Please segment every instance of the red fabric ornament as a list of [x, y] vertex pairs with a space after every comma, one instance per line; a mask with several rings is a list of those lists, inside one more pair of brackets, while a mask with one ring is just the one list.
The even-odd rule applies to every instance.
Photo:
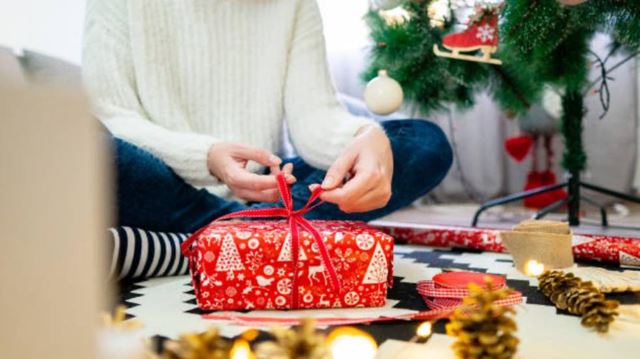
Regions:
[[521, 136], [513, 137], [506, 139], [504, 145], [505, 149], [510, 156], [517, 161], [520, 162], [528, 155], [532, 148], [534, 144], [534, 140], [529, 136]]
[[490, 47], [494, 53], [498, 43], [499, 38], [497, 24], [498, 18], [497, 14], [488, 14], [483, 16], [479, 21], [470, 23], [468, 28], [464, 31], [459, 33], [449, 34], [443, 38], [443, 46], [450, 50], [454, 50], [466, 52]]

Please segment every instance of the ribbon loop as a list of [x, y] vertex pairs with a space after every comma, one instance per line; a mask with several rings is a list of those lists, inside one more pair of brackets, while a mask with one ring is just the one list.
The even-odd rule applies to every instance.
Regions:
[[[211, 223], [234, 218], [287, 218], [291, 237], [291, 247], [293, 266], [292, 297], [293, 308], [298, 308], [298, 268], [300, 245], [300, 232], [299, 227], [301, 226], [311, 234], [318, 248], [323, 266], [329, 277], [329, 281], [333, 290], [337, 292], [340, 288], [338, 277], [334, 266], [330, 259], [327, 247], [325, 245], [321, 235], [303, 215], [322, 203], [319, 198], [323, 191], [321, 187], [319, 186], [313, 190], [307, 202], [303, 208], [296, 210], [293, 207], [293, 200], [290, 189], [283, 174], [279, 172], [276, 176], [278, 188], [285, 208], [246, 209], [220, 217]], [[182, 245], [182, 252], [186, 257], [190, 257], [192, 253], [191, 246], [208, 226], [205, 226], [189, 237]]]

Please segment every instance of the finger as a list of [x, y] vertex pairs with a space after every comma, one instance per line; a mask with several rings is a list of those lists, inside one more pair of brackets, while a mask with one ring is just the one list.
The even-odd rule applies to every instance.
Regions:
[[339, 188], [327, 191], [321, 195], [321, 199], [340, 205], [350, 201], [355, 201], [358, 197], [363, 195], [374, 188], [379, 184], [379, 178], [372, 178], [371, 171], [363, 171], [358, 173], [343, 186]]
[[293, 168], [293, 164], [289, 163], [288, 163], [283, 166], [282, 170], [277, 166], [271, 166], [270, 169], [270, 174], [274, 175], [281, 172], [285, 175], [285, 178], [288, 184], [290, 185], [296, 182], [298, 180], [292, 174]]
[[272, 189], [273, 190], [256, 191], [242, 189], [234, 191], [234, 196], [246, 200], [250, 201], [265, 202], [277, 202], [279, 199], [279, 191]]
[[324, 201], [334, 203], [342, 207], [350, 202], [356, 201], [358, 197], [366, 193], [373, 188], [366, 180], [363, 176], [356, 176], [345, 185], [342, 187], [333, 189], [325, 192], [320, 195], [320, 199]]
[[270, 152], [266, 150], [253, 147], [245, 145], [239, 145], [235, 150], [235, 155], [242, 159], [251, 160], [256, 162], [264, 166], [270, 167], [279, 165], [283, 162], [279, 157]]
[[228, 174], [224, 181], [229, 187], [255, 191], [258, 191], [277, 188], [277, 182], [274, 175], [260, 175], [252, 173], [243, 168], [233, 167], [226, 172]]
[[335, 188], [342, 184], [343, 179], [347, 176], [353, 165], [356, 159], [356, 152], [347, 152], [339, 157], [331, 166], [328, 170], [326, 175], [322, 183], [322, 188], [326, 190], [330, 190]]

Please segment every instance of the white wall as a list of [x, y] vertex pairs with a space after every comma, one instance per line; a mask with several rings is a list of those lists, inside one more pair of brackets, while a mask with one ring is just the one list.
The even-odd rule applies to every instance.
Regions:
[[0, 0], [0, 46], [5, 46], [17, 49], [29, 49], [65, 59], [78, 64], [81, 58], [81, 44], [85, 4], [85, 0]]

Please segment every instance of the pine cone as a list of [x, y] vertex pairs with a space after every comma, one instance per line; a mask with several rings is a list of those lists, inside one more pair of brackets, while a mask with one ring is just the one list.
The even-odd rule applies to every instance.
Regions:
[[165, 343], [162, 359], [225, 359], [229, 358], [231, 347], [231, 343], [220, 336], [217, 328], [213, 327], [202, 333], [188, 333], [181, 335], [179, 339], [175, 341], [170, 341]]
[[506, 288], [495, 290], [488, 281], [486, 290], [476, 285], [470, 285], [470, 295], [463, 300], [463, 305], [455, 310], [446, 328], [448, 334], [458, 338], [452, 347], [458, 358], [492, 358], [507, 359], [512, 358], [515, 354], [519, 340], [513, 335], [518, 327], [512, 317], [515, 312], [512, 308], [496, 305], [495, 301], [505, 298], [512, 292]]
[[582, 317], [581, 325], [594, 328], [599, 332], [607, 332], [610, 324], [614, 319], [617, 314], [618, 301], [606, 300], [605, 296], [590, 282], [584, 282], [570, 273], [565, 273], [558, 271], [550, 271], [542, 274], [539, 278], [539, 290], [552, 301], [557, 308]]
[[302, 359], [326, 359], [330, 358], [330, 353], [326, 343], [324, 336], [316, 332], [315, 327], [315, 320], [308, 318], [301, 320], [300, 326], [296, 329], [273, 328], [272, 333], [276, 340], [262, 343], [257, 346], [256, 350], [256, 354], [259, 359], [287, 359], [291, 358]]

